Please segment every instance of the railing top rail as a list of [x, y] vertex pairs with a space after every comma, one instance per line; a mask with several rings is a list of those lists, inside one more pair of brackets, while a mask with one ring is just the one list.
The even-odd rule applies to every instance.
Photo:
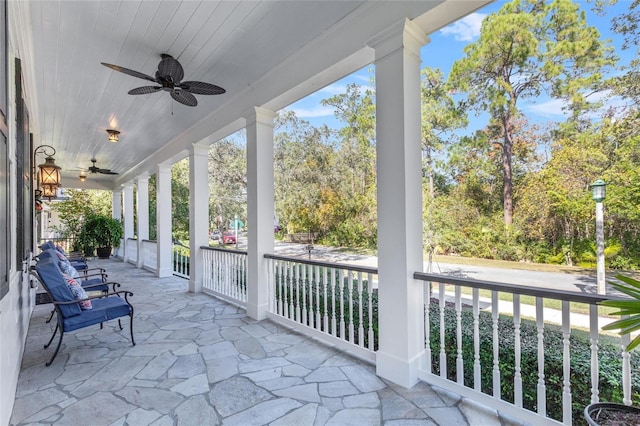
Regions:
[[151, 243], [157, 243], [157, 240], [143, 239], [142, 241], [144, 242]]
[[243, 250], [238, 250], [225, 248], [221, 247], [201, 246], [200, 248], [204, 250], [218, 251], [230, 253], [235, 254], [247, 255], [247, 251]]
[[272, 254], [265, 254], [264, 257], [270, 259], [294, 262], [317, 266], [341, 269], [346, 269], [352, 271], [376, 274], [378, 274], [378, 269], [374, 267], [370, 267], [357, 265], [319, 261], [306, 259], [295, 257], [291, 257], [283, 256]]
[[126, 239], [128, 240], [132, 240], [136, 241], [137, 239], [138, 238], [130, 237]]
[[450, 284], [482, 289], [540, 297], [589, 304], [596, 304], [604, 300], [619, 299], [623, 299], [623, 297], [612, 295], [604, 295], [585, 293], [581, 293], [555, 289], [543, 288], [521, 285], [479, 280], [468, 278], [460, 278], [437, 274], [432, 274], [420, 272], [414, 272], [414, 279], [437, 282], [445, 284]]

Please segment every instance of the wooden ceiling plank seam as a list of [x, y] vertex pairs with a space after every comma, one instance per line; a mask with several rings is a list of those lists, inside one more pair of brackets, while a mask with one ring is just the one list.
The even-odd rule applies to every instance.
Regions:
[[[257, 7], [258, 3], [246, 2], [240, 2], [226, 20], [220, 25], [219, 30], [214, 33], [212, 39], [217, 35], [220, 35], [219, 41], [214, 44], [218, 47], [208, 55], [203, 63], [211, 63], [213, 60], [216, 54], [225, 55], [225, 50], [224, 46], [230, 42], [236, 35], [238, 30], [237, 29], [253, 10]], [[200, 74], [200, 67], [194, 71]], [[237, 21], [232, 17], [239, 16]], [[206, 69], [204, 73], [206, 75]]]
[[171, 56], [178, 56], [173, 50], [173, 46], [175, 41], [185, 29], [185, 24], [197, 8], [200, 2], [192, 1], [188, 2], [184, 2], [180, 3], [180, 7], [177, 9], [170, 22], [169, 27], [178, 29], [173, 35], [168, 31], [164, 32], [158, 43], [162, 48], [166, 49], [166, 51], [161, 53], [173, 54]]
[[[230, 15], [237, 9], [237, 5], [232, 4], [229, 2], [223, 2], [224, 7], [219, 12], [214, 21], [203, 27], [196, 37], [196, 44], [201, 45], [200, 55], [192, 61], [192, 70], [195, 76], [200, 76], [206, 74], [209, 69], [202, 69], [207, 60], [213, 60], [215, 52], [220, 48], [220, 43], [213, 40], [215, 36], [224, 22], [228, 20]], [[259, 7], [261, 12], [266, 7], [264, 2], [260, 2], [256, 8], [251, 13], [267, 14], [265, 13], [255, 12]]]
[[[211, 25], [210, 20], [218, 8], [220, 3], [216, 1], [208, 1], [200, 3], [186, 23], [179, 39], [175, 41], [171, 51], [176, 52], [175, 58], [178, 59], [185, 68], [190, 65], [190, 60], [183, 57], [183, 54], [188, 47], [192, 44], [197, 35], [202, 29]], [[175, 44], [180, 40], [182, 41], [183, 47]], [[184, 33], [186, 29], [189, 29], [188, 33]]]

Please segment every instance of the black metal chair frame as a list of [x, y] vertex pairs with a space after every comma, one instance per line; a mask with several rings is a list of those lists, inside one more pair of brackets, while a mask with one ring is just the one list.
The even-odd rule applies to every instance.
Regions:
[[[132, 292], [125, 290], [116, 291], [115, 288], [121, 285], [118, 283], [112, 282], [93, 285], [95, 286], [104, 285], [112, 285], [114, 291], [92, 296], [82, 299], [70, 301], [56, 301], [50, 292], [46, 284], [32, 266], [29, 273], [36, 278], [40, 282], [51, 298], [57, 318], [56, 327], [48, 343], [44, 345], [44, 349], [47, 349], [53, 341], [58, 331], [60, 331], [60, 336], [55, 350], [50, 360], [45, 365], [49, 367], [56, 357], [60, 349], [64, 333], [64, 317], [60, 309], [60, 305], [67, 305], [79, 302], [85, 300], [91, 300], [114, 296], [119, 297], [124, 296], [124, 301], [129, 305], [130, 311], [129, 315], [130, 319], [130, 334], [133, 347], [136, 345], [133, 333], [133, 322], [134, 310], [133, 306], [128, 299], [129, 296], [134, 296]], [[124, 330], [119, 317], [118, 324], [120, 330]], [[103, 323], [100, 321], [100, 328], [103, 329]], [[86, 289], [92, 286], [82, 287]], [[90, 326], [95, 324], [91, 324], [84, 327]]]

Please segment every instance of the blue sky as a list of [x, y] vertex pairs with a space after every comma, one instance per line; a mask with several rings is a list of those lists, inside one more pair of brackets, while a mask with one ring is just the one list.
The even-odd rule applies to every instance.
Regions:
[[[430, 42], [421, 49], [422, 67], [428, 66], [440, 68], [446, 76], [454, 62], [464, 55], [463, 50], [466, 45], [476, 40], [479, 34], [482, 20], [486, 15], [498, 10], [506, 1], [497, 1], [482, 9], [430, 35]], [[288, 109], [294, 110], [297, 116], [317, 126], [324, 124], [335, 128], [342, 126], [335, 118], [332, 109], [321, 105], [321, 100], [343, 92], [349, 83], [356, 83], [363, 86], [369, 86], [371, 67], [366, 67], [289, 106]], [[618, 15], [627, 10], [630, 0], [620, 0], [616, 5], [607, 7], [605, 16], [598, 16], [591, 11], [592, 2], [580, 1], [579, 6], [587, 13], [587, 22], [598, 29], [603, 39], [610, 38], [616, 54], [621, 59], [621, 63], [626, 63], [631, 59], [635, 51], [621, 51], [622, 39], [611, 32], [611, 18]], [[521, 104], [522, 109], [531, 122], [543, 123], [563, 120], [562, 103], [544, 96], [525, 104]], [[470, 124], [465, 133], [469, 133], [483, 126], [487, 118], [470, 116]]]

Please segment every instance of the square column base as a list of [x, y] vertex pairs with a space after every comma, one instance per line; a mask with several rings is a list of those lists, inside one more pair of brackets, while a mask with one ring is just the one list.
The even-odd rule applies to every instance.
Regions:
[[376, 374], [383, 378], [406, 388], [411, 388], [419, 381], [418, 372], [421, 362], [425, 354], [423, 351], [408, 361], [406, 360], [397, 358], [389, 354], [378, 351], [376, 355]]

